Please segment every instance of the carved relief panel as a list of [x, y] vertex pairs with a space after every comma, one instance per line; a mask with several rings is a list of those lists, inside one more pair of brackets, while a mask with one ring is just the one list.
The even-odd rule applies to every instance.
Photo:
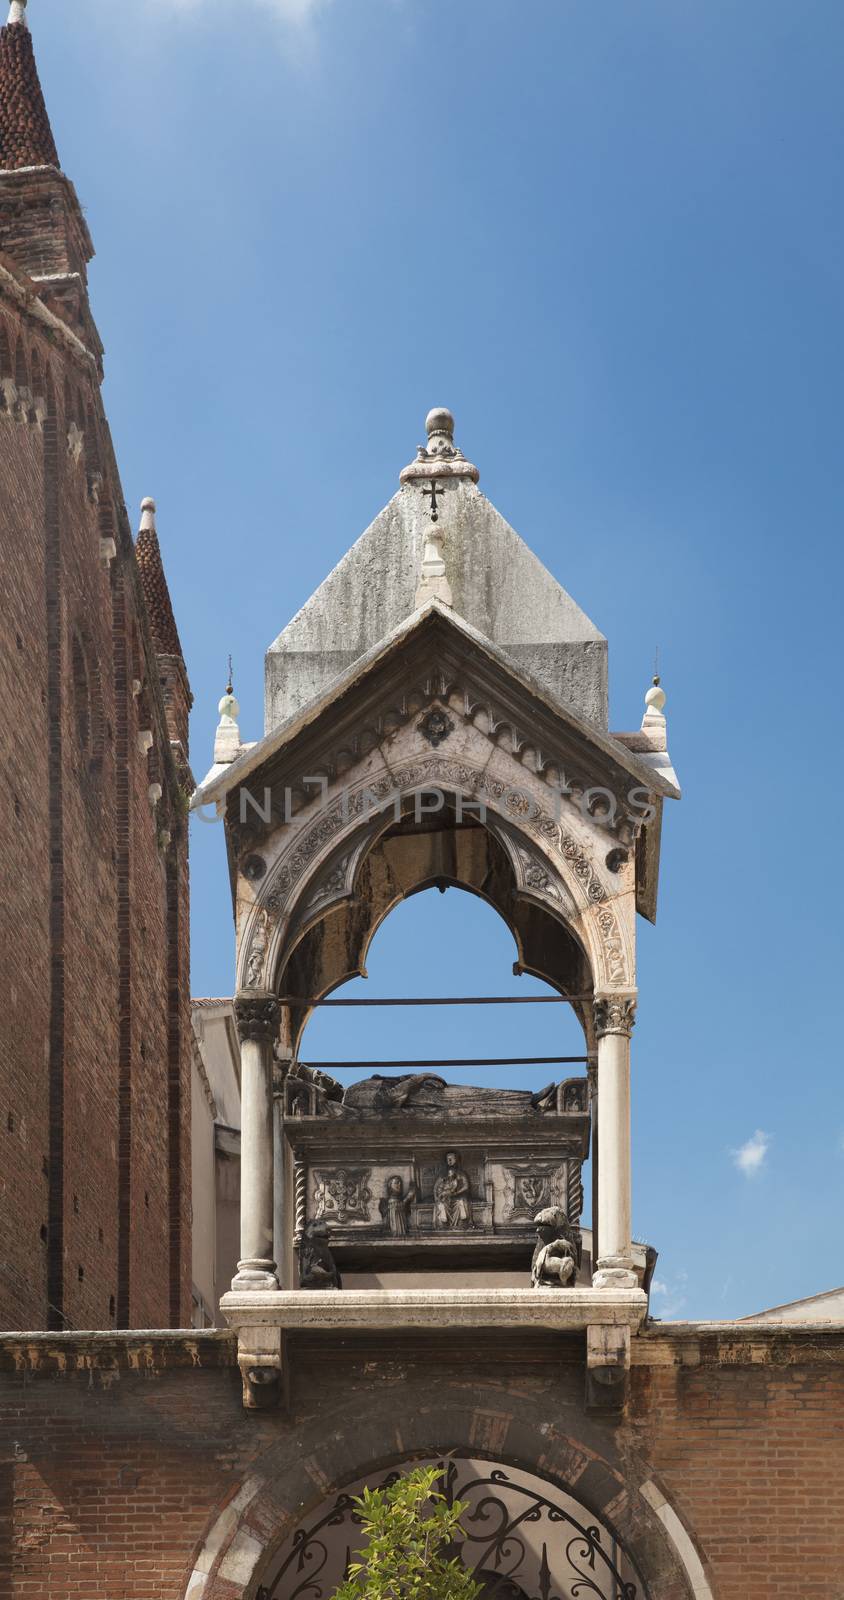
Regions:
[[575, 1223], [583, 1207], [582, 1159], [571, 1157], [516, 1155], [473, 1149], [461, 1150], [453, 1146], [400, 1152], [395, 1159], [379, 1152], [362, 1162], [310, 1161], [299, 1151], [295, 1165], [297, 1230], [301, 1233], [306, 1221], [324, 1220], [340, 1243], [363, 1239], [393, 1241], [427, 1238], [431, 1243], [521, 1235], [531, 1229], [537, 1212], [550, 1206], [562, 1207]]

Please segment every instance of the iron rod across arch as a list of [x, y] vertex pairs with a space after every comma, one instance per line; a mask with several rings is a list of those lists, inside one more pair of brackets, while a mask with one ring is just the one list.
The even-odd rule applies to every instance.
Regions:
[[558, 995], [538, 995], [534, 996], [465, 996], [377, 998], [370, 997], [310, 999], [306, 997], [282, 996], [279, 1003], [283, 1005], [312, 1008], [345, 1007], [451, 1006], [456, 1005], [539, 1004], [565, 1004], [584, 1003], [593, 1000], [593, 995], [562, 996]]
[[314, 1069], [327, 1071], [343, 1069], [412, 1068], [508, 1066], [550, 1065], [580, 1063], [588, 1063], [591, 1058], [585, 1055], [572, 1056], [546, 1056], [526, 1057], [443, 1059], [418, 1060], [342, 1061], [308, 1061], [304, 1064]]

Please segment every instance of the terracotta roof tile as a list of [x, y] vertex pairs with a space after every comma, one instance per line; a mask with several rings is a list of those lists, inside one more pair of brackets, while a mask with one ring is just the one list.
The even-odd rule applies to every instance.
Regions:
[[0, 169], [8, 170], [34, 166], [52, 165], [58, 168], [60, 164], [37, 71], [31, 35], [25, 24], [16, 23], [0, 28]]

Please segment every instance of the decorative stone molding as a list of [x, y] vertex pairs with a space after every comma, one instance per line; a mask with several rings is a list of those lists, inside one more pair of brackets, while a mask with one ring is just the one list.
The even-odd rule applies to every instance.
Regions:
[[616, 1034], [630, 1038], [635, 1021], [636, 999], [628, 996], [597, 996], [593, 1003], [595, 1026], [598, 1039], [610, 1034]]
[[[269, 913], [270, 937], [265, 970], [270, 983], [278, 965], [281, 931], [293, 914], [297, 924], [312, 914], [323, 894], [319, 878], [297, 907], [298, 884], [354, 826], [370, 821], [378, 828], [390, 811], [428, 785], [467, 796], [515, 826], [524, 835], [533, 835], [552, 856], [530, 851], [535, 867], [530, 885], [524, 882], [529, 860], [510, 848], [519, 885], [542, 897], [567, 919], [585, 913], [596, 983], [629, 987], [633, 981], [632, 965], [621, 926], [597, 866], [577, 839], [529, 793], [466, 762], [433, 755], [418, 759], [344, 793], [303, 826], [286, 851], [266, 873], [258, 902], [244, 930], [239, 966], [241, 986], [252, 987], [247, 974], [261, 911]], [[343, 856], [344, 882], [332, 882], [326, 901], [353, 892], [354, 866], [367, 841], [358, 830], [354, 847]], [[553, 892], [557, 875], [561, 883], [559, 896]], [[547, 872], [549, 882], [540, 884], [540, 877]], [[336, 856], [329, 877], [338, 865]]]
[[[597, 784], [582, 753], [575, 749], [570, 739], [560, 745], [549, 727], [543, 733], [531, 723], [527, 709], [516, 701], [502, 697], [476, 660], [443, 663], [433, 671], [425, 671], [366, 706], [355, 725], [336, 730], [332, 747], [309, 754], [306, 763], [312, 776], [324, 777], [329, 786], [358, 761], [423, 713], [448, 713], [468, 728], [476, 728], [495, 746], [506, 751], [564, 803], [604, 830], [626, 850], [634, 843], [646, 821], [641, 797], [646, 787], [629, 774], [603, 772], [604, 783]], [[282, 804], [283, 787], [273, 796], [273, 811], [289, 820], [290, 802], [294, 812], [309, 804], [313, 792], [293, 781]], [[628, 801], [635, 789], [641, 792], [633, 810]], [[620, 870], [620, 860], [612, 870]]]
[[298, 1247], [302, 1241], [307, 1220], [307, 1196], [308, 1174], [307, 1164], [300, 1150], [294, 1150], [293, 1154], [294, 1164], [294, 1232], [293, 1239], [294, 1247]]
[[274, 995], [267, 994], [257, 995], [241, 995], [236, 996], [234, 1005], [237, 1030], [241, 1042], [262, 1042], [271, 1043], [277, 1035], [280, 1017], [280, 1008], [278, 998]]

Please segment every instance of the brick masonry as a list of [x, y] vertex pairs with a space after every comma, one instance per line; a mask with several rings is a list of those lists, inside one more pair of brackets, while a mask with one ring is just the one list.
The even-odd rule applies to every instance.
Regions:
[[[629, 1413], [619, 1425], [585, 1416], [583, 1350], [578, 1339], [525, 1338], [516, 1346], [484, 1340], [392, 1339], [388, 1345], [317, 1339], [290, 1347], [287, 1409], [255, 1414], [243, 1412], [233, 1339], [225, 1334], [0, 1340], [0, 1434], [6, 1442], [0, 1473], [0, 1594], [71, 1600], [182, 1600], [192, 1583], [191, 1600], [253, 1600], [273, 1551], [329, 1494], [367, 1473], [420, 1455], [458, 1449], [533, 1470], [564, 1486], [617, 1532], [638, 1565], [652, 1600], [689, 1600], [694, 1561], [715, 1600], [841, 1600], [844, 1595], [844, 1486], [840, 1471], [844, 1406], [844, 1335], [803, 1329], [684, 1330], [657, 1327], [635, 1340]], [[664, 1497], [692, 1555], [685, 1558], [652, 1507]], [[249, 1575], [232, 1581], [233, 1552], [252, 1551]]]
[[[0, 671], [9, 688], [0, 771], [0, 1258], [0, 1327], [14, 1329], [189, 1325], [190, 1310], [188, 863], [186, 807], [189, 688], [183, 664], [157, 638], [148, 611], [100, 392], [100, 348], [88, 307], [84, 268], [91, 246], [71, 185], [51, 166], [0, 174]], [[60, 274], [41, 303], [28, 275], [46, 264]], [[163, 790], [156, 805], [149, 798], [153, 781]], [[152, 734], [149, 753], [138, 736]]]

